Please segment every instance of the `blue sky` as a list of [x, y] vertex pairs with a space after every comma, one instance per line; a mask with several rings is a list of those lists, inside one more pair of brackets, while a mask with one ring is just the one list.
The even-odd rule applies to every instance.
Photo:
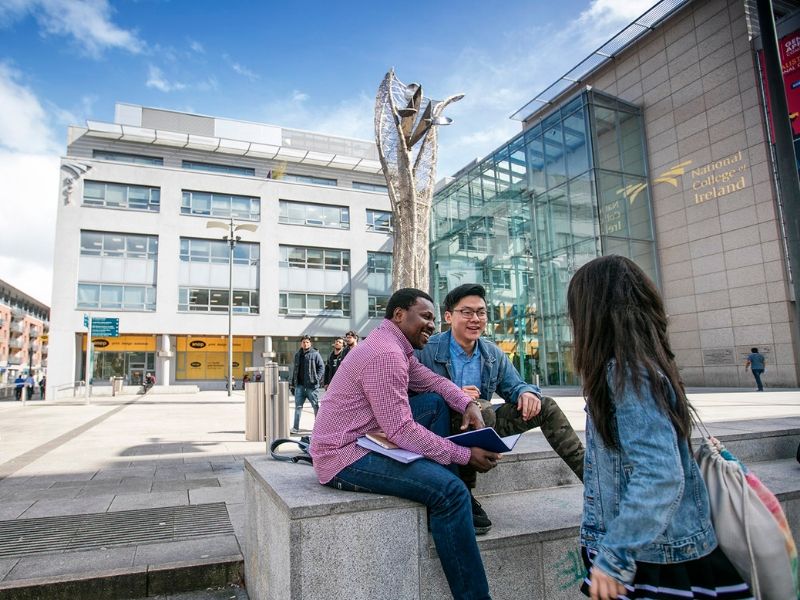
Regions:
[[300, 2], [125, 0], [0, 0], [0, 181], [0, 202], [5, 220], [0, 226], [0, 277], [46, 303], [50, 300], [52, 248], [58, 187], [58, 157], [65, 152], [66, 125], [83, 125], [86, 119], [112, 121], [116, 101], [268, 123], [366, 139], [373, 138], [372, 114], [375, 92], [385, 72], [393, 66], [401, 80], [422, 82], [427, 94], [437, 98], [464, 91], [466, 97], [447, 111], [456, 123], [441, 131], [438, 176], [449, 175], [474, 158], [482, 157], [520, 130], [519, 124], [507, 117], [656, 1], [652, 0], [512, 0], [499, 4], [475, 1], [412, 3], [352, 2]]

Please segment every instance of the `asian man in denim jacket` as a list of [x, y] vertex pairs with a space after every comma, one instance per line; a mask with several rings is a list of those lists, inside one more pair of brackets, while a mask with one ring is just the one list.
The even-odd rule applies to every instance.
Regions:
[[[491, 426], [502, 436], [517, 434], [539, 427], [551, 446], [567, 464], [579, 479], [583, 478], [584, 447], [561, 409], [552, 398], [542, 397], [539, 388], [524, 381], [503, 351], [492, 342], [481, 338], [487, 324], [487, 312], [484, 287], [477, 284], [463, 284], [450, 291], [444, 300], [445, 320], [450, 326], [449, 331], [432, 336], [424, 348], [415, 352], [421, 363], [436, 373], [450, 379], [481, 404], [483, 417], [487, 426]], [[477, 500], [472, 497], [473, 517], [476, 533], [483, 534], [491, 528], [491, 521]], [[468, 468], [460, 468], [461, 477], [471, 490], [476, 486], [477, 472]], [[506, 403], [492, 406], [490, 402], [496, 392]], [[460, 419], [452, 428], [453, 433], [459, 433]]]

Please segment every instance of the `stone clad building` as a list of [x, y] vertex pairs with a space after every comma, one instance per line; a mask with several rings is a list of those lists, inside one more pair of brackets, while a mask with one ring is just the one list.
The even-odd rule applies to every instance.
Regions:
[[[752, 346], [767, 356], [767, 386], [798, 386], [798, 343], [794, 304], [758, 56], [758, 22], [753, 3], [742, 0], [665, 0], [652, 8], [586, 60], [515, 113], [524, 131], [487, 157], [467, 166], [437, 192], [434, 202], [432, 257], [436, 297], [440, 298], [458, 279], [483, 281], [489, 290], [492, 317], [488, 332], [508, 352], [527, 379], [553, 385], [577, 383], [571, 362], [571, 336], [566, 318], [565, 290], [572, 273], [593, 256], [619, 253], [633, 258], [660, 284], [670, 317], [670, 336], [683, 379], [689, 386], [752, 386], [752, 377], [742, 366]], [[796, 30], [797, 2], [775, 2], [779, 38]]]

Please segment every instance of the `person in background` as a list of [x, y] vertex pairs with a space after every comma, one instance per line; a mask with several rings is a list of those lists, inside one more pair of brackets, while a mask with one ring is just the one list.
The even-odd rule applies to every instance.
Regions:
[[761, 375], [765, 372], [765, 357], [759, 353], [758, 348], [754, 347], [750, 349], [752, 353], [748, 355], [745, 362], [745, 370], [749, 368], [756, 382], [757, 387], [757, 391], [764, 391]]
[[30, 400], [33, 399], [35, 387], [36, 387], [36, 383], [30, 371], [25, 379], [25, 383], [26, 399]]
[[154, 386], [156, 382], [156, 378], [152, 372], [148, 372], [145, 377], [144, 388], [146, 393]]
[[658, 598], [663, 599], [753, 599], [750, 590], [719, 547], [711, 520], [708, 492], [691, 449], [692, 408], [685, 394], [667, 335], [667, 316], [657, 287], [632, 260], [611, 254], [593, 260], [580, 267], [571, 280], [567, 292], [568, 315], [573, 329], [573, 359], [576, 372], [581, 376], [587, 412], [583, 515], [580, 531], [582, 554], [587, 573], [580, 590], [594, 600]]
[[43, 375], [39, 382], [40, 393], [40, 397], [43, 399], [45, 398], [46, 388], [46, 375]]
[[346, 353], [344, 349], [344, 340], [341, 336], [334, 340], [333, 349], [328, 358], [325, 365], [324, 386], [327, 389], [331, 381]]
[[347, 331], [344, 337], [345, 345], [343, 351], [344, 353], [340, 360], [343, 360], [347, 354], [349, 352], [357, 347], [359, 340], [359, 335], [353, 330]]
[[[469, 492], [455, 471], [455, 465], [468, 463], [483, 472], [494, 467], [500, 455], [477, 448], [461, 447], [444, 438], [450, 431], [449, 406], [462, 414], [461, 430], [483, 426], [480, 409], [468, 395], [447, 379], [435, 374], [418, 362], [413, 351], [423, 347], [434, 331], [435, 313], [431, 297], [419, 289], [404, 288], [395, 292], [388, 301], [384, 320], [359, 346], [350, 352], [330, 386], [317, 418], [311, 438], [310, 452], [319, 482], [335, 489], [397, 496], [422, 503], [427, 507], [431, 534], [453, 597], [459, 600], [485, 600], [490, 598], [487, 580], [473, 529]], [[378, 453], [363, 449], [355, 443], [360, 436], [381, 429], [388, 439], [399, 447], [419, 453], [424, 458], [405, 464]], [[421, 393], [409, 399], [409, 390]]]
[[291, 430], [292, 435], [300, 432], [300, 420], [304, 403], [307, 399], [311, 405], [316, 416], [319, 409], [319, 387], [323, 384], [325, 367], [323, 360], [320, 354], [312, 345], [310, 336], [306, 335], [301, 337], [300, 348], [295, 354], [290, 390], [294, 393], [295, 401], [295, 409], [293, 426]]
[[[444, 299], [444, 319], [450, 326], [450, 330], [433, 336], [422, 350], [416, 352], [421, 363], [439, 375], [445, 376], [480, 403], [484, 421], [502, 436], [518, 434], [539, 427], [550, 445], [580, 480], [583, 475], [584, 447], [564, 414], [552, 397], [542, 397], [539, 387], [526, 383], [502, 350], [490, 340], [481, 337], [485, 330], [488, 317], [484, 287], [478, 284], [466, 283], [451, 290]], [[488, 532], [493, 524], [482, 506], [473, 496], [472, 503], [475, 530], [478, 535]], [[476, 487], [477, 473], [468, 467], [461, 467], [460, 474], [470, 491]], [[453, 414], [451, 433], [458, 433], [459, 415]], [[494, 406], [490, 402], [495, 393], [506, 402]]]
[[22, 394], [25, 384], [25, 379], [21, 373], [15, 378], [15, 399], [19, 401], [21, 398]]

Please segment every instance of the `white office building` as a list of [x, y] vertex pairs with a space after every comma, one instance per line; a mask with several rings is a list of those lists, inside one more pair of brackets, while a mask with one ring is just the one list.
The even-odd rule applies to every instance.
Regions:
[[84, 379], [86, 335], [83, 316], [119, 318], [119, 336], [95, 338], [92, 375], [95, 385], [109, 382], [111, 376], [123, 376], [132, 384], [139, 383], [147, 371], [155, 372], [159, 384], [197, 383], [203, 388], [223, 387], [227, 372], [229, 249], [222, 230], [207, 228], [209, 220], [257, 225], [257, 232], [243, 231], [233, 256], [233, 292], [234, 376], [240, 381], [247, 367], [261, 365], [270, 343], [281, 364], [289, 364], [301, 334], [310, 334], [325, 357], [332, 339], [353, 328], [363, 335], [379, 323], [391, 288], [391, 212], [375, 145], [371, 142], [266, 125], [117, 103], [114, 123], [88, 121], [85, 127], [69, 127], [67, 153], [61, 162], [61, 189], [58, 205], [47, 390]]

